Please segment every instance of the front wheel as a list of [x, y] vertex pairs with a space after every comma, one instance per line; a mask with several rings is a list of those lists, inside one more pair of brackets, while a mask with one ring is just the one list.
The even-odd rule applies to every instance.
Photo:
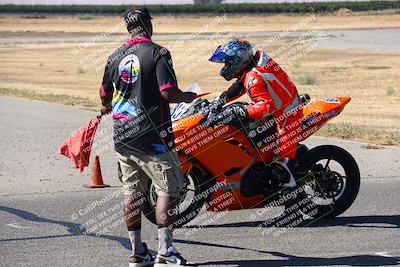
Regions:
[[[170, 212], [176, 215], [175, 220], [174, 228], [178, 228], [192, 221], [198, 214], [201, 210], [204, 204], [209, 201], [210, 198], [213, 191], [212, 187], [215, 183], [213, 176], [203, 167], [198, 162], [194, 162], [188, 172], [184, 176], [185, 185], [181, 193], [176, 210]], [[147, 219], [156, 224], [155, 208], [157, 200], [157, 196], [154, 185], [152, 183], [151, 179], [149, 179], [146, 192], [148, 192], [148, 196], [143, 204], [143, 212]]]
[[359, 190], [360, 184], [360, 174], [358, 166], [354, 158], [345, 150], [339, 147], [330, 145], [324, 145], [313, 148], [304, 154], [297, 166], [297, 170], [296, 175], [298, 179], [298, 188], [304, 189], [296, 201], [301, 204], [302, 212], [314, 218], [318, 218], [322, 217], [331, 218], [338, 216], [347, 210], [355, 200]]

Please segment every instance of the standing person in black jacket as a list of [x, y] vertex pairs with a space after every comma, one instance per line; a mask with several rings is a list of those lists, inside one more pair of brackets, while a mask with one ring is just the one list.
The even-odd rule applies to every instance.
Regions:
[[132, 246], [132, 253], [129, 266], [134, 267], [150, 265], [154, 263], [154, 258], [149, 252], [146, 245], [141, 239], [141, 205], [144, 200], [144, 194], [148, 178], [152, 179], [158, 197], [156, 207], [156, 219], [158, 226], [158, 232], [159, 244], [154, 266], [167, 266], [168, 264], [185, 265], [186, 261], [176, 250], [172, 245], [172, 231], [170, 225], [174, 223], [173, 213], [183, 185], [183, 179], [180, 169], [172, 133], [168, 130], [171, 126], [169, 103], [192, 102], [197, 94], [179, 91], [172, 63], [172, 59], [168, 50], [152, 42], [151, 38], [153, 31], [151, 17], [147, 8], [134, 8], [127, 11], [124, 15], [127, 29], [132, 38], [127, 41], [110, 56], [106, 65], [102, 84], [100, 90], [100, 94], [103, 106], [102, 112], [107, 113], [111, 112], [114, 120], [114, 141], [118, 159], [119, 178], [123, 184], [125, 197], [124, 206], [125, 218]]

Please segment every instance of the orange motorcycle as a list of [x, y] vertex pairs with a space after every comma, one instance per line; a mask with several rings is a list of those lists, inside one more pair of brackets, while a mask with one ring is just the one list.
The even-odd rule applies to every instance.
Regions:
[[[331, 145], [322, 145], [310, 149], [300, 143], [313, 134], [327, 122], [339, 114], [351, 99], [350, 97], [339, 97], [313, 100], [307, 95], [301, 95], [303, 116], [301, 132], [296, 134], [297, 151], [296, 158], [290, 161], [288, 165], [296, 180], [296, 188], [292, 188], [288, 194], [283, 182], [275, 172], [272, 164], [275, 153], [277, 137], [274, 120], [270, 117], [255, 121], [228, 120], [226, 124], [215, 126], [205, 126], [204, 121], [208, 114], [204, 110], [210, 102], [200, 98], [189, 104], [178, 104], [171, 112], [173, 124], [170, 130], [174, 133], [176, 148], [181, 164], [181, 170], [186, 183], [177, 208], [170, 212], [176, 215], [175, 227], [182, 226], [195, 218], [204, 207], [207, 211], [214, 212], [260, 208], [271, 206], [283, 205], [287, 208], [295, 202], [306, 204], [313, 209], [302, 209], [302, 211], [313, 218], [328, 217], [335, 217], [347, 210], [355, 200], [360, 187], [360, 175], [358, 166], [351, 154], [339, 147]], [[157, 197], [153, 186], [149, 178], [147, 201], [144, 204], [144, 214], [151, 222], [155, 223], [154, 209]], [[223, 114], [223, 107], [218, 113]]]

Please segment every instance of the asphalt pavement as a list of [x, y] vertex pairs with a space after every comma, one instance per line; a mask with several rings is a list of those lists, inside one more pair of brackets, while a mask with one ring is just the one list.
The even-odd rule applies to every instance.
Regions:
[[[314, 29], [313, 41], [316, 46], [322, 48], [349, 49], [365, 49], [377, 51], [400, 51], [400, 29], [395, 27], [394, 28], [370, 29], [330, 29], [324, 30]], [[17, 44], [50, 43], [78, 43], [87, 42], [100, 35], [99, 33], [75, 33], [53, 32], [48, 33], [44, 32], [33, 33], [31, 32], [3, 32], [0, 37], [0, 44], [4, 44], [8, 45]], [[255, 37], [262, 37], [269, 38], [274, 35], [279, 36], [283, 32], [263, 31], [257, 32], [237, 32], [236, 35], [250, 40]], [[152, 39], [157, 42], [162, 41], [173, 41], [178, 40], [183, 37], [187, 38], [187, 34], [170, 34], [156, 33]], [[99, 39], [97, 42], [121, 42], [126, 39], [126, 35], [116, 34], [111, 34]], [[213, 36], [209, 34], [202, 34], [189, 38], [195, 40], [208, 39]], [[297, 31], [283, 34], [286, 36], [298, 36], [307, 33], [307, 31]]]
[[[111, 146], [101, 151], [98, 144], [94, 154], [99, 154], [104, 180], [112, 187], [104, 189], [86, 189], [81, 186], [89, 179], [90, 167], [81, 174], [73, 168], [68, 160], [57, 153], [58, 148], [70, 133], [90, 120], [96, 113], [72, 107], [42, 102], [0, 97], [0, 137], [2, 141], [0, 159], [0, 266], [127, 266], [130, 243], [120, 215], [122, 195], [116, 175], [116, 159]], [[362, 176], [360, 193], [352, 207], [338, 218], [318, 221], [311, 225], [285, 229], [280, 232], [269, 232], [256, 226], [275, 214], [253, 216], [254, 210], [228, 212], [219, 214], [202, 212], [200, 219], [175, 233], [176, 246], [183, 255], [197, 266], [400, 266], [400, 147], [383, 147], [379, 149], [369, 149], [366, 143], [316, 137], [306, 141], [309, 147], [324, 144], [334, 144], [348, 150], [358, 162]], [[144, 219], [142, 236], [153, 251], [157, 248], [156, 227]], [[111, 118], [106, 118], [100, 125], [96, 141], [105, 143], [110, 134]]]

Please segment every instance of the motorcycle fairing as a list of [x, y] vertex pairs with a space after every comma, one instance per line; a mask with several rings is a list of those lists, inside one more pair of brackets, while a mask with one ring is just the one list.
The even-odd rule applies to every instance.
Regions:
[[[211, 175], [210, 179], [215, 179], [216, 183], [226, 181], [227, 185], [213, 192], [207, 210], [212, 211], [246, 209], [260, 207], [266, 198], [264, 195], [249, 197], [244, 197], [240, 192], [240, 183], [246, 169], [254, 163], [264, 162], [266, 164], [272, 160], [273, 156], [273, 150], [268, 151], [268, 154], [262, 153], [257, 149], [252, 146], [245, 134], [235, 128], [228, 125], [224, 125], [213, 128], [198, 125], [203, 117], [202, 115], [192, 115], [180, 120], [173, 122], [173, 128], [176, 145], [181, 162], [182, 173], [187, 173], [191, 165], [191, 160], [195, 159], [208, 170]], [[303, 113], [304, 122], [300, 141], [304, 140], [314, 133], [328, 121], [339, 114], [351, 99], [350, 97], [338, 97], [326, 99], [313, 100], [303, 107]], [[201, 136], [190, 143], [190, 138], [193, 138], [197, 133]], [[196, 143], [197, 145], [196, 149], [191, 149]], [[228, 194], [229, 191], [229, 199], [223, 197]], [[215, 201], [220, 199], [224, 202]]]

